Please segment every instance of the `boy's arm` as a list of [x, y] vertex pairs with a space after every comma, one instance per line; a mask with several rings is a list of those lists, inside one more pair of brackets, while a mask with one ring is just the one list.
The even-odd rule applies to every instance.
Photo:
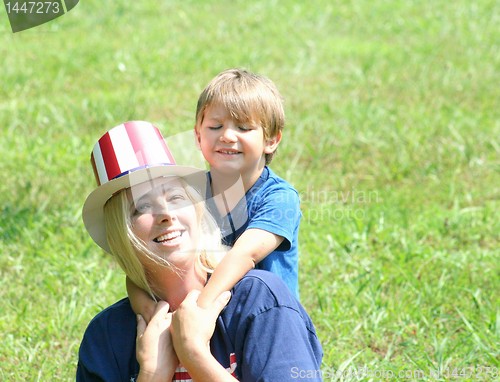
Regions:
[[234, 245], [227, 253], [216, 267], [213, 273], [198, 299], [198, 305], [203, 308], [207, 307], [223, 292], [229, 290], [249, 271], [254, 268], [256, 263], [258, 263], [278, 247], [283, 240], [283, 237], [261, 229], [251, 228], [245, 231], [237, 240]]
[[127, 275], [126, 280], [126, 285], [127, 291], [131, 306], [134, 312], [141, 315], [148, 324], [153, 316], [156, 309], [156, 304], [146, 292], [134, 284]]
[[171, 327], [172, 339], [176, 353], [181, 363], [188, 371], [193, 381], [208, 382], [206, 381], [229, 382], [237, 381], [213, 356], [208, 345], [215, 329], [217, 317], [228, 302], [230, 297], [230, 293], [226, 292], [222, 294], [207, 308], [200, 308], [197, 304], [198, 291], [191, 291], [179, 307], [173, 314]]

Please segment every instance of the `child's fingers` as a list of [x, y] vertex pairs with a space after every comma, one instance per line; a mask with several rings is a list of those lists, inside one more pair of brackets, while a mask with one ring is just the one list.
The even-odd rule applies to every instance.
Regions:
[[196, 303], [201, 292], [198, 290], [194, 290], [190, 291], [184, 300], [183, 303], [191, 304]]
[[145, 321], [141, 315], [139, 314], [136, 315], [137, 321], [137, 339], [139, 339], [143, 336], [147, 326]]
[[167, 302], [163, 301], [159, 301], [156, 305], [155, 310], [153, 314], [153, 316], [150, 321], [156, 320], [160, 320], [169, 319], [171, 315], [170, 313], [169, 315], [169, 305]]
[[164, 301], [161, 301], [157, 303], [154, 314], [149, 323], [146, 322], [144, 318], [141, 314], [136, 314], [137, 320], [137, 335], [136, 340], [138, 341], [142, 339], [146, 332], [150, 333], [145, 337], [153, 335], [151, 333], [160, 333], [169, 327], [172, 321], [172, 313], [169, 312], [169, 304]]
[[227, 304], [229, 301], [231, 296], [231, 292], [229, 291], [225, 291], [217, 297], [217, 298], [212, 306], [212, 313], [217, 317]]

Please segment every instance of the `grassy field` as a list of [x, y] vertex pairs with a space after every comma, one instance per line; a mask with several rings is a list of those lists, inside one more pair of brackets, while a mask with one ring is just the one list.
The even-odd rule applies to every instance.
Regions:
[[273, 78], [286, 99], [287, 125], [282, 145], [271, 167], [301, 192], [303, 215], [300, 237], [302, 300], [316, 324], [324, 349], [323, 376], [329, 381], [427, 380], [498, 381], [500, 334], [500, 186], [500, 4], [494, 0], [378, 1], [358, 0], [278, 1], [84, 1], [63, 17], [33, 29], [12, 35], [6, 13], [0, 10], [0, 173], [5, 178], [0, 184], [0, 381], [73, 381], [79, 343], [87, 323], [98, 311], [125, 295], [124, 274], [91, 241], [81, 223], [81, 205], [94, 186], [88, 158], [94, 142], [107, 129], [130, 119], [154, 121], [166, 136], [192, 129], [196, 102], [200, 89], [218, 72], [231, 66], [245, 67]]

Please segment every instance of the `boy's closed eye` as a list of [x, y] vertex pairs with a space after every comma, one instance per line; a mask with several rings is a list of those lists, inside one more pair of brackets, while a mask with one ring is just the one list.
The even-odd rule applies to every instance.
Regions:
[[238, 128], [239, 130], [244, 131], [249, 131], [253, 129], [251, 126], [245, 125], [239, 125]]

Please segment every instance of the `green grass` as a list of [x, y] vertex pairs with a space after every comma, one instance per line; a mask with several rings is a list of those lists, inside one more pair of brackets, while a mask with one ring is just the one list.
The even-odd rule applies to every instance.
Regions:
[[[124, 278], [117, 266], [95, 246], [84, 230], [80, 213], [84, 199], [93, 187], [89, 156], [93, 143], [105, 130], [131, 118], [153, 121], [168, 135], [192, 129], [196, 99], [203, 86], [220, 70], [234, 66], [245, 67], [273, 78], [286, 99], [287, 125], [282, 145], [271, 167], [296, 186], [302, 197], [303, 218], [300, 234], [302, 300], [316, 324], [325, 352], [323, 367], [325, 380], [449, 380], [454, 369], [475, 372], [458, 380], [494, 380], [485, 367], [500, 368], [500, 269], [499, 265], [500, 121], [498, 74], [500, 70], [500, 6], [494, 1], [317, 1], [311, 2], [177, 1], [105, 2], [86, 0], [62, 18], [24, 32], [12, 34], [6, 14], [0, 10], [0, 172], [5, 179], [0, 184], [0, 334], [0, 381], [73, 380], [79, 343], [88, 321], [101, 309], [125, 295]], [[445, 376], [430, 375], [440, 368]], [[349, 371], [366, 370], [350, 377]], [[343, 377], [331, 374], [344, 369]]]

